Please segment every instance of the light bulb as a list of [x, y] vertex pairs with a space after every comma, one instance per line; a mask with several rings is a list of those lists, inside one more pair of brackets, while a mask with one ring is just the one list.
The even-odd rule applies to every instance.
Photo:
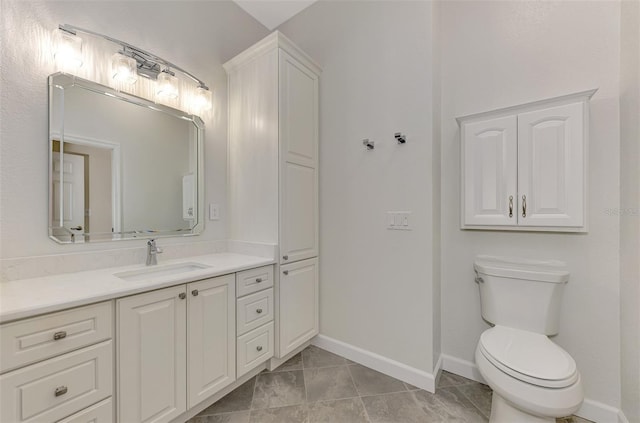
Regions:
[[56, 45], [54, 56], [55, 59], [62, 68], [77, 68], [81, 67], [83, 63], [82, 56], [82, 39], [76, 35], [70, 33], [62, 30], [57, 30]]
[[196, 110], [201, 111], [206, 111], [212, 109], [212, 92], [208, 89], [203, 87], [199, 87], [196, 89], [196, 93], [193, 99], [193, 106]]
[[162, 72], [157, 76], [156, 94], [158, 97], [165, 98], [175, 99], [179, 96], [178, 83], [178, 79], [167, 72]]
[[138, 77], [137, 70], [137, 63], [135, 59], [116, 52], [111, 59], [111, 75], [114, 80], [125, 83], [132, 84], [136, 82]]

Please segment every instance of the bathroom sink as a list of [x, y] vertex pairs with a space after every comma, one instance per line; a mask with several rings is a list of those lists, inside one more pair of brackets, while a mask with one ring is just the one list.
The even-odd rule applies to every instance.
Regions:
[[161, 277], [186, 273], [193, 271], [205, 269], [211, 267], [199, 263], [189, 262], [172, 265], [150, 267], [142, 269], [117, 273], [113, 275], [126, 281], [137, 281], [157, 277]]

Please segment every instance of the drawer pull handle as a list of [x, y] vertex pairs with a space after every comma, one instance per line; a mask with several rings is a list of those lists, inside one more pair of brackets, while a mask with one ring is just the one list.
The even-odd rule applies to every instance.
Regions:
[[262, 346], [258, 346], [256, 347], [257, 351], [260, 351], [258, 352], [262, 351], [263, 347]]
[[259, 314], [260, 314], [264, 311], [260, 308], [258, 308], [257, 310], [256, 308], [256, 313]]
[[179, 293], [179, 299], [185, 299], [186, 297], [186, 293], [182, 292], [183, 293]]
[[197, 296], [199, 295], [199, 291], [197, 289], [193, 289], [195, 290], [191, 290], [193, 291], [191, 292], [193, 296]]
[[289, 273], [289, 271], [288, 270], [284, 270], [283, 273], [284, 275], [288, 275]]
[[512, 218], [513, 216], [513, 196], [510, 196], [509, 199], [509, 218]]
[[283, 260], [288, 260], [288, 255], [284, 255], [283, 258]]
[[262, 278], [256, 278], [256, 283], [260, 283], [264, 280]]
[[68, 389], [66, 386], [59, 386], [61, 387], [57, 387], [54, 392], [55, 396], [58, 397], [63, 395], [67, 393]]
[[54, 340], [58, 340], [66, 338], [67, 334], [67, 332], [65, 331], [62, 331], [54, 333], [53, 338]]
[[525, 218], [526, 218], [527, 210], [526, 195], [523, 195], [522, 198], [522, 217]]

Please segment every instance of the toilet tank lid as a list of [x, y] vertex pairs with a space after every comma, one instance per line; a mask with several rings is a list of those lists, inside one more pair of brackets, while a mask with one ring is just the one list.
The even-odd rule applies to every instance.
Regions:
[[487, 275], [518, 279], [522, 279], [555, 283], [566, 283], [569, 279], [569, 273], [564, 262], [553, 260], [536, 260], [511, 257], [478, 255], [474, 263], [474, 269], [479, 273]]

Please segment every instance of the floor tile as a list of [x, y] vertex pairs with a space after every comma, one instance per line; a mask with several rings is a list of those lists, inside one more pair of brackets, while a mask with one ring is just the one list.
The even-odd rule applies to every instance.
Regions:
[[342, 357], [319, 348], [314, 346], [310, 346], [302, 351], [302, 360], [304, 368], [312, 368], [334, 366], [342, 365], [346, 364], [346, 359]]
[[352, 365], [348, 367], [357, 389], [360, 395], [375, 395], [379, 394], [406, 391], [407, 389], [403, 382], [366, 367], [359, 365]]
[[474, 382], [474, 381], [452, 373], [446, 371], [442, 371], [440, 377], [438, 384], [438, 388], [442, 388], [451, 386], [455, 386]]
[[426, 420], [431, 423], [447, 423], [452, 422], [461, 423], [465, 422], [463, 418], [455, 414], [440, 400], [436, 396], [436, 395], [423, 390], [418, 390], [412, 392], [417, 402], [427, 417]]
[[469, 383], [471, 384], [460, 385], [455, 387], [467, 397], [473, 405], [481, 411], [484, 416], [488, 418], [490, 416], [492, 400], [492, 390], [486, 385], [478, 383]]
[[483, 422], [487, 422], [488, 418], [483, 415], [456, 386], [445, 388], [440, 388], [437, 390], [435, 395], [451, 413], [469, 423]]
[[272, 371], [274, 372], [300, 370], [304, 369], [303, 368], [302, 363], [302, 353], [298, 353], [277, 368]]
[[308, 402], [349, 398], [358, 396], [358, 395], [347, 366], [341, 366], [337, 367], [332, 367], [312, 368], [304, 370], [304, 378]]
[[203, 416], [199, 415], [189, 420], [187, 423], [249, 423], [250, 415], [250, 411], [242, 411], [244, 412], [229, 413]]
[[306, 405], [298, 405], [294, 406], [291, 406], [258, 410], [252, 410], [249, 422], [252, 423], [308, 423], [308, 414]]
[[348, 399], [318, 402], [309, 405], [309, 423], [368, 423], [369, 421], [367, 414], [360, 398], [352, 398]]
[[418, 390], [421, 389], [417, 387], [412, 385], [405, 382], [403, 382], [406, 389], [411, 391], [414, 390]]
[[263, 373], [259, 374], [256, 380], [252, 409], [260, 409], [302, 404], [306, 398], [303, 371], [289, 371], [285, 372]]
[[239, 411], [250, 410], [254, 392], [254, 388], [256, 381], [255, 377], [249, 380], [209, 407], [200, 413], [199, 416]]
[[423, 412], [421, 408], [415, 400], [412, 392], [402, 392], [400, 393], [386, 394], [382, 395], [362, 397], [362, 400], [369, 418], [372, 423], [424, 423], [427, 417]]

